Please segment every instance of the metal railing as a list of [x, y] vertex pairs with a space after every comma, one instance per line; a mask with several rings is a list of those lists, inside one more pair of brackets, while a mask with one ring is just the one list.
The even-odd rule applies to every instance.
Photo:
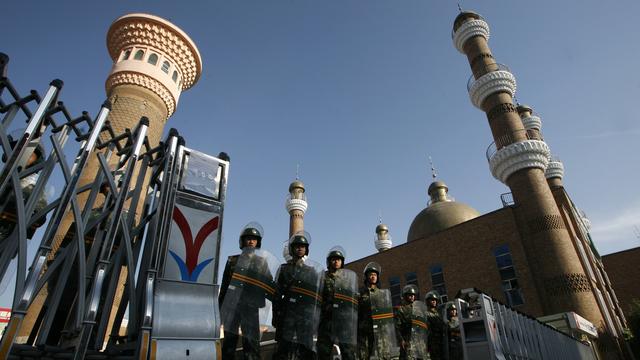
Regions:
[[[478, 68], [476, 64], [471, 64], [472, 68], [474, 71], [478, 69], [482, 70], [483, 75], [487, 73], [498, 71], [504, 71], [511, 72], [510, 68], [506, 65], [500, 63], [492, 62], [494, 63], [484, 64]], [[467, 90], [468, 92], [476, 81], [475, 75], [472, 73], [469, 78], [467, 84]]]
[[507, 133], [498, 137], [496, 140], [489, 145], [486, 151], [486, 155], [487, 161], [490, 161], [497, 152], [499, 150], [505, 146], [512, 144], [516, 142], [527, 140], [543, 140], [543, 139], [540, 133], [534, 130], [521, 129], [513, 132]]

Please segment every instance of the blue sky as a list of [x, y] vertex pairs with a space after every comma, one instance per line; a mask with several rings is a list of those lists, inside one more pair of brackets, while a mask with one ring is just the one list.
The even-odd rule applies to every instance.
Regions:
[[[214, 155], [225, 150], [232, 158], [221, 261], [238, 250], [237, 235], [244, 224], [255, 219], [265, 227], [264, 247], [280, 256], [282, 243], [288, 236], [288, 216], [283, 205], [289, 184], [295, 177], [297, 163], [306, 186], [309, 206], [304, 225], [312, 236], [311, 257], [322, 263], [330, 247], [342, 244], [350, 261], [374, 253], [373, 239], [380, 212], [396, 244], [404, 243], [412, 218], [427, 205], [426, 190], [431, 180], [427, 156], [432, 157], [441, 179], [449, 185], [451, 195], [484, 213], [500, 208], [500, 194], [509, 190], [491, 176], [484, 153], [492, 140], [485, 115], [471, 105], [465, 88], [470, 72], [466, 57], [456, 51], [451, 42], [451, 27], [458, 10], [454, 1], [369, 0], [277, 1], [106, 2], [64, 1], [56, 2], [8, 1], [0, 16], [4, 28], [0, 50], [10, 56], [9, 76], [23, 94], [33, 87], [42, 93], [51, 79], [60, 78], [66, 82], [61, 97], [75, 115], [86, 109], [94, 115], [105, 97], [104, 82], [111, 66], [104, 39], [111, 22], [125, 13], [146, 12], [166, 18], [184, 30], [196, 43], [203, 57], [203, 76], [193, 88], [183, 93], [167, 128], [176, 126], [191, 147]], [[565, 164], [565, 187], [577, 205], [591, 218], [596, 245], [605, 254], [640, 245], [632, 226], [640, 223], [639, 170], [640, 124], [633, 105], [640, 97], [640, 76], [637, 60], [640, 56], [635, 15], [640, 11], [640, 2], [566, 1], [486, 1], [464, 1], [461, 6], [481, 12], [491, 27], [490, 45], [497, 60], [509, 66], [518, 80], [518, 101], [531, 105], [542, 118], [545, 140]]]

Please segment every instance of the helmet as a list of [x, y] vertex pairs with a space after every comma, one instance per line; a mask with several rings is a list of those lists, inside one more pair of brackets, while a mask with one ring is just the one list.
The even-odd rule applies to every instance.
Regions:
[[259, 248], [261, 247], [261, 242], [263, 235], [263, 228], [259, 223], [255, 222], [249, 222], [243, 229], [239, 237], [239, 246], [241, 250], [244, 246], [244, 237], [253, 237], [257, 238], [257, 243], [256, 247]]
[[310, 235], [305, 231], [303, 232], [299, 232], [291, 236], [289, 240], [289, 255], [294, 256], [294, 246], [300, 244], [304, 245], [306, 246], [306, 250], [305, 255], [308, 255], [309, 253]]
[[381, 267], [378, 263], [374, 262], [371, 262], [366, 265], [364, 270], [363, 273], [365, 282], [368, 282], [368, 273], [371, 272], [375, 272], [378, 276], [378, 281], [376, 282], [380, 282], [379, 277], [381, 273]]
[[344, 266], [346, 252], [345, 251], [341, 246], [336, 246], [332, 248], [331, 248], [328, 253], [326, 259], [327, 264], [327, 268], [329, 268], [331, 258], [340, 258], [342, 261], [342, 265]]
[[435, 299], [439, 301], [440, 300], [440, 296], [437, 290], [432, 290], [428, 292], [425, 297], [425, 301], [432, 300], [430, 299]]
[[403, 298], [404, 296], [412, 294], [416, 296], [417, 298], [418, 294], [418, 290], [416, 285], [410, 284], [411, 285], [406, 285], [402, 290], [402, 294]]
[[455, 304], [455, 303], [452, 302], [448, 302], [446, 305], [446, 310], [448, 311], [453, 309], [457, 310], [457, 308]]

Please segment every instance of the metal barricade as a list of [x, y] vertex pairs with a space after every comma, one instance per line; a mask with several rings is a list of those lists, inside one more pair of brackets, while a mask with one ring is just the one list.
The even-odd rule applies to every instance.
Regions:
[[[12, 280], [15, 284], [11, 317], [0, 343], [0, 359], [25, 356], [32, 358], [110, 358], [167, 359], [187, 356], [191, 359], [218, 358], [220, 320], [217, 301], [217, 279], [223, 213], [229, 162], [224, 152], [215, 157], [187, 148], [176, 130], [172, 129], [165, 140], [152, 148], [147, 139], [148, 120], [142, 117], [136, 127], [116, 135], [108, 120], [111, 104], [106, 100], [94, 118], [84, 111], [78, 118], [71, 116], [62, 102], [58, 101], [63, 82], [54, 79], [42, 99], [35, 90], [25, 96], [20, 95], [7, 77], [0, 77], [0, 141], [2, 160], [0, 164], [0, 227], [7, 225], [6, 237], [0, 230], [0, 280]], [[42, 202], [46, 188], [52, 184], [62, 190]], [[6, 74], [7, 56], [0, 53], [0, 74]], [[10, 130], [18, 128], [22, 119], [26, 128], [10, 136]], [[32, 260], [28, 254], [29, 244], [37, 250]], [[43, 160], [33, 164], [32, 159], [37, 152]], [[27, 193], [24, 184], [28, 177], [30, 181]]]
[[496, 359], [502, 360], [511, 359], [541, 359], [580, 360], [597, 359], [594, 349], [589, 345], [533, 318], [514, 310], [483, 293], [470, 289], [460, 291], [467, 294], [466, 299], [455, 299], [456, 306], [460, 311], [459, 317], [461, 339], [463, 346], [463, 352], [465, 360]]

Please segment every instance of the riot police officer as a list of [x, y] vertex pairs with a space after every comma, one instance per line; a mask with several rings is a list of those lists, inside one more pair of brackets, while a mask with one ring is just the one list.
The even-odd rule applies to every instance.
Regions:
[[418, 294], [418, 288], [414, 285], [406, 285], [402, 291], [403, 304], [396, 310], [395, 318], [396, 320], [396, 332], [398, 333], [400, 342], [400, 359], [412, 360], [417, 359], [428, 359], [427, 344], [427, 325], [426, 321], [427, 313], [426, 305], [422, 302], [417, 300]]
[[[262, 227], [258, 223], [252, 222], [243, 227], [239, 239], [239, 246], [242, 251], [239, 255], [230, 256], [227, 261], [223, 275], [219, 300], [221, 307], [221, 315], [225, 335], [222, 347], [222, 359], [235, 359], [236, 347], [238, 343], [238, 338], [242, 333], [242, 349], [243, 359], [260, 360], [260, 310], [270, 304], [270, 300], [275, 292], [273, 276], [277, 263], [272, 255], [265, 251], [260, 249], [263, 235]], [[267, 320], [262, 318], [262, 322]]]
[[447, 326], [438, 310], [438, 304], [440, 300], [439, 294], [435, 289], [426, 293], [425, 300], [428, 309], [427, 316], [427, 323], [429, 330], [428, 335], [429, 333], [428, 339], [429, 353], [432, 360], [439, 360], [446, 359], [446, 338]]
[[379, 289], [379, 278], [382, 270], [380, 264], [371, 262], [365, 266], [363, 273], [364, 277], [364, 286], [359, 290], [358, 307], [358, 355], [359, 359], [368, 360], [372, 358], [381, 360], [390, 359], [398, 353], [397, 341], [395, 333], [395, 327], [393, 319], [393, 311], [390, 293], [388, 289]]
[[447, 317], [448, 333], [448, 338], [449, 360], [463, 360], [463, 353], [461, 340], [460, 335], [460, 327], [456, 305], [452, 302], [448, 302], [446, 306]]
[[346, 253], [342, 247], [336, 246], [329, 251], [326, 258], [327, 264], [327, 270], [324, 274], [321, 311], [317, 345], [319, 360], [331, 360], [332, 350], [337, 347], [339, 349], [342, 360], [355, 360], [355, 355], [357, 316], [357, 276], [353, 271], [343, 268]]
[[317, 334], [320, 311], [322, 279], [322, 266], [308, 259], [310, 240], [308, 232], [301, 232], [293, 235], [289, 240], [289, 254], [292, 258], [279, 267], [276, 284], [276, 295], [274, 301], [272, 324], [276, 327], [276, 336], [277, 346], [273, 356], [274, 360], [312, 359], [315, 357], [314, 338]]

